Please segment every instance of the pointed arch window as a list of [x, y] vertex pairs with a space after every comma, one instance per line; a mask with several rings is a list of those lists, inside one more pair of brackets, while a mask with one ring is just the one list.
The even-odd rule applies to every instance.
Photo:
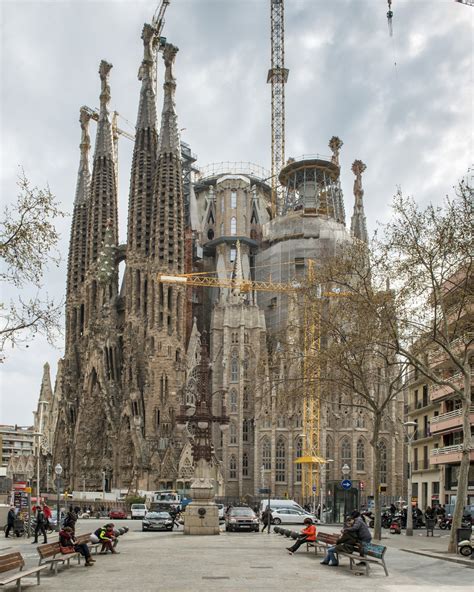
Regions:
[[230, 221], [230, 232], [231, 236], [235, 236], [237, 233], [237, 220], [235, 216], [233, 216]]
[[352, 456], [351, 445], [349, 439], [345, 438], [342, 440], [341, 447], [341, 461], [342, 465], [346, 464], [350, 467], [351, 466]]
[[231, 376], [230, 381], [233, 382], [238, 382], [239, 378], [239, 363], [238, 356], [236, 351], [235, 350], [232, 354], [231, 363]]
[[383, 440], [379, 445], [380, 455], [380, 482], [386, 485], [388, 476], [388, 461], [387, 448], [386, 444]]
[[286, 449], [285, 442], [283, 438], [279, 438], [276, 445], [276, 482], [286, 482]]
[[357, 443], [356, 452], [356, 467], [357, 471], [364, 471], [365, 469], [365, 446], [364, 442], [362, 438], [360, 438]]
[[236, 445], [237, 443], [237, 431], [235, 423], [231, 422], [230, 424], [229, 431], [229, 441], [231, 445]]
[[244, 477], [248, 477], [249, 475], [249, 463], [248, 454], [246, 453], [244, 453], [242, 457], [242, 476]]
[[232, 389], [230, 393], [230, 411], [234, 413], [237, 412], [237, 391], [234, 389]]
[[242, 436], [243, 442], [248, 442], [249, 438], [249, 423], [247, 419], [244, 419], [242, 423]]
[[243, 396], [243, 408], [244, 410], [248, 410], [249, 406], [249, 394], [248, 387], [244, 387]]
[[[302, 457], [303, 453], [303, 443], [302, 438], [298, 438], [296, 442], [296, 458], [298, 458]], [[296, 467], [296, 482], [301, 482], [302, 478], [302, 464], [297, 462]]]
[[262, 443], [262, 464], [265, 470], [271, 470], [271, 444], [268, 438], [265, 438]]
[[237, 207], [237, 192], [235, 191], [231, 191], [231, 209], [236, 209]]
[[237, 460], [235, 455], [231, 455], [229, 461], [229, 479], [236, 479], [237, 477]]

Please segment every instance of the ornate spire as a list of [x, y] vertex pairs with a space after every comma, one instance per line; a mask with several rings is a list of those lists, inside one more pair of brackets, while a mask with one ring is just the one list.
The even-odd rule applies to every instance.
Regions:
[[95, 152], [94, 159], [103, 156], [114, 156], [114, 149], [112, 127], [109, 116], [109, 104], [111, 96], [109, 81], [109, 73], [113, 66], [104, 60], [102, 60], [99, 68], [99, 72], [101, 83], [100, 106], [100, 112], [96, 140]]
[[112, 65], [102, 59], [100, 64], [99, 73], [101, 82], [100, 109], [92, 174], [90, 196], [90, 203], [88, 223], [87, 260], [90, 265], [97, 261], [99, 251], [104, 241], [107, 228], [110, 223], [114, 246], [118, 239], [117, 204], [117, 180], [112, 125], [110, 121], [108, 106], [110, 99], [110, 89], [108, 78]]
[[328, 145], [332, 151], [333, 153], [331, 160], [332, 162], [338, 166], [340, 166], [339, 163], [339, 154], [340, 150], [343, 145], [342, 139], [341, 141], [339, 137], [333, 136], [330, 140]]
[[81, 139], [80, 148], [80, 160], [76, 190], [75, 204], [85, 203], [89, 197], [90, 183], [89, 154], [91, 144], [89, 132], [89, 124], [91, 117], [90, 113], [86, 107], [81, 107], [80, 112]]
[[184, 273], [184, 205], [181, 158], [177, 118], [175, 110], [174, 99], [176, 84], [172, 74], [172, 65], [176, 56], [178, 49], [172, 45], [166, 43], [164, 51], [164, 59], [166, 67], [164, 90], [164, 99], [154, 189], [151, 237], [151, 246], [152, 254], [159, 268], [169, 272]]
[[363, 203], [363, 199], [364, 191], [362, 187], [362, 174], [366, 169], [366, 165], [360, 160], [355, 160], [352, 166], [352, 171], [356, 177], [353, 190], [355, 199], [353, 214], [351, 220], [351, 234], [356, 238], [364, 242], [368, 243], [368, 237], [366, 225], [366, 220]]
[[172, 68], [178, 51], [177, 47], [167, 43], [164, 48], [163, 55], [165, 66], [164, 99], [162, 114], [160, 135], [159, 142], [159, 153], [166, 152], [172, 152], [180, 154], [180, 143], [175, 106], [175, 99], [176, 81], [173, 75]]
[[155, 67], [155, 55], [154, 46], [155, 36], [153, 27], [145, 23], [141, 37], [143, 41], [144, 51], [143, 59], [138, 72], [138, 79], [142, 82], [139, 106], [137, 118], [136, 129], [137, 130], [150, 128], [156, 130], [156, 100], [154, 87]]
[[153, 47], [154, 31], [150, 25], [145, 24], [142, 33], [144, 52], [143, 58], [137, 78], [142, 81], [137, 119], [130, 185], [128, 227], [127, 252], [130, 261], [133, 251], [148, 256], [150, 247], [150, 228], [152, 215], [153, 187], [155, 173], [158, 138], [156, 126], [156, 111], [154, 85], [154, 51]]

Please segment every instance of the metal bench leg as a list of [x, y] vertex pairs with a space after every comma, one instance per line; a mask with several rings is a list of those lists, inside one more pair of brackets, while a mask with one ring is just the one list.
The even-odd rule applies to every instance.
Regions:
[[21, 586], [21, 579], [19, 579], [18, 578], [16, 587], [18, 592], [21, 592], [22, 587]]
[[385, 573], [385, 574], [388, 578], [389, 575], [388, 572], [384, 559], [382, 559], [382, 563]]

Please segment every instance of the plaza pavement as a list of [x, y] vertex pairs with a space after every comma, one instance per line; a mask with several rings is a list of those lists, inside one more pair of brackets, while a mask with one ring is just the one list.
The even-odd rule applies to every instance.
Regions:
[[[183, 536], [181, 529], [172, 533], [152, 532], [141, 533], [141, 521], [116, 521], [116, 525], [127, 525], [131, 530], [121, 538], [118, 547], [120, 555], [97, 556], [97, 561], [91, 569], [75, 564], [69, 569], [62, 568], [57, 576], [45, 575], [39, 588], [34, 585], [23, 588], [29, 591], [107, 592], [111, 591], [154, 592], [318, 592], [339, 590], [343, 592], [372, 591], [388, 592], [403, 591], [466, 592], [473, 589], [474, 575], [474, 561], [445, 554], [448, 534], [437, 531], [434, 539], [416, 531], [412, 539], [400, 535], [385, 535], [382, 542], [389, 547], [385, 555], [390, 577], [385, 577], [383, 570], [376, 566], [371, 568], [371, 577], [355, 576], [348, 570], [348, 560], [342, 561], [339, 569], [320, 565], [321, 557], [301, 549], [291, 557], [284, 548], [291, 542], [280, 535], [261, 533], [222, 533], [218, 536]], [[29, 566], [37, 565], [38, 557], [35, 546], [26, 539], [1, 539], [0, 554], [15, 550], [21, 551]], [[77, 533], [91, 532], [105, 521], [78, 520]], [[339, 527], [323, 525], [320, 530], [327, 532], [337, 532]], [[445, 561], [439, 557], [447, 557], [460, 563]], [[424, 555], [406, 552], [404, 548]], [[56, 540], [53, 534], [49, 540]]]

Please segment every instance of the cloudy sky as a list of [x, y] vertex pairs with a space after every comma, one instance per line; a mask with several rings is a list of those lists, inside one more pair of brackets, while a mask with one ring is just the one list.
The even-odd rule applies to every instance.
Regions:
[[[393, 0], [393, 38], [388, 35], [385, 0], [286, 0], [286, 65], [291, 70], [286, 90], [287, 157], [308, 153], [329, 154], [328, 139], [336, 134], [345, 142], [341, 153], [342, 181], [348, 213], [352, 208], [352, 162], [358, 157], [367, 164], [364, 182], [369, 229], [388, 218], [390, 200], [398, 186], [421, 202], [440, 201], [472, 163], [472, 30], [474, 9], [448, 0]], [[133, 133], [139, 90], [137, 74], [142, 55], [141, 28], [154, 12], [159, 0], [0, 0], [1, 10], [1, 121], [1, 201], [15, 200], [18, 166], [22, 165], [32, 183], [41, 187], [48, 183], [66, 211], [71, 212], [78, 164], [80, 133], [78, 119], [80, 105], [98, 106], [99, 85], [98, 66], [103, 57], [115, 65], [111, 73], [112, 105], [123, 117], [119, 126]], [[191, 145], [200, 165], [223, 161], [251, 161], [270, 168], [270, 88], [265, 82], [270, 59], [269, 14], [270, 0], [172, 0], [166, 15], [165, 37], [180, 48], [176, 65], [178, 115], [183, 139]], [[1, 371], [1, 423], [30, 424], [38, 395], [44, 361], [50, 361], [53, 380], [63, 347], [60, 341], [56, 350], [37, 337], [26, 350], [9, 350]], [[47, 272], [45, 290], [60, 300], [64, 294], [70, 218], [60, 222], [62, 265]], [[120, 197], [121, 241], [125, 241], [131, 141], [120, 140]]]

